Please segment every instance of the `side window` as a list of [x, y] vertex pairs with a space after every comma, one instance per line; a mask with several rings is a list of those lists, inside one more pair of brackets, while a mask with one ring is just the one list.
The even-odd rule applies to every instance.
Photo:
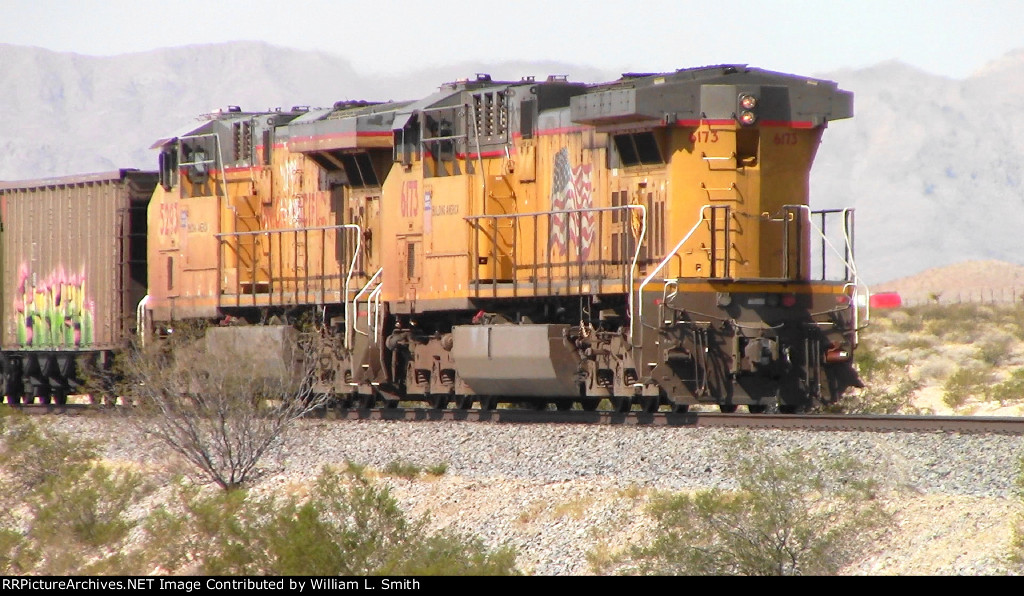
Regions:
[[158, 157], [159, 169], [159, 181], [164, 190], [168, 191], [176, 185], [178, 173], [177, 169], [178, 165], [177, 152], [174, 147], [162, 150]]
[[459, 113], [455, 108], [439, 108], [424, 111], [421, 115], [423, 125], [421, 130], [423, 154], [423, 176], [427, 177], [461, 175], [462, 171], [456, 158], [456, 146], [461, 137], [457, 133], [456, 119]]
[[625, 167], [641, 165], [658, 165], [665, 164], [657, 138], [652, 131], [613, 135], [613, 142], [618, 158], [618, 163]]

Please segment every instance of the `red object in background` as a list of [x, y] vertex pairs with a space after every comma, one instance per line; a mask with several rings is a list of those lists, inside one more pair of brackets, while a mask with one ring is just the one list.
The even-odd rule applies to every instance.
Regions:
[[870, 300], [870, 304], [872, 308], [878, 308], [882, 309], [889, 308], [897, 308], [902, 306], [902, 301], [900, 295], [896, 292], [882, 292], [871, 295]]

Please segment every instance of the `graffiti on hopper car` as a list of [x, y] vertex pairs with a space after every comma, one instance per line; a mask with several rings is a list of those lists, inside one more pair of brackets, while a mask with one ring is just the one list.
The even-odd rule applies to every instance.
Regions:
[[13, 309], [15, 313], [17, 342], [20, 347], [47, 348], [89, 346], [93, 341], [95, 302], [87, 297], [85, 272], [71, 273], [60, 266], [41, 279], [26, 263], [22, 263], [18, 271], [18, 282], [13, 301]]

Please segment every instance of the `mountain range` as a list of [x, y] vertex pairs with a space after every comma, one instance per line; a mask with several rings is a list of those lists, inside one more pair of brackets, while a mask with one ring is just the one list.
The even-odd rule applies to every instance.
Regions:
[[[1019, 117], [1024, 80], [1024, 49], [1005, 55], [963, 80], [929, 74], [899, 62], [886, 62], [865, 68], [802, 74], [836, 81], [855, 95], [855, 118], [831, 123], [818, 152], [811, 180], [812, 208], [855, 207], [857, 272], [870, 285], [966, 260], [1000, 260], [1024, 265], [1024, 253], [1018, 244], [1024, 224], [1024, 118]], [[233, 42], [172, 48], [107, 57], [60, 53], [32, 47], [0, 44], [0, 168], [0, 180], [38, 178], [132, 167], [154, 170], [157, 158], [149, 148], [156, 139], [186, 128], [198, 115], [231, 105], [257, 109], [298, 105], [327, 106], [344, 99], [399, 100], [425, 96], [441, 83], [485, 71], [499, 80], [567, 73], [571, 80], [594, 82], [614, 80], [620, 73], [550, 61], [428, 66], [396, 77], [360, 74], [346, 59], [325, 53], [294, 50], [257, 42]]]

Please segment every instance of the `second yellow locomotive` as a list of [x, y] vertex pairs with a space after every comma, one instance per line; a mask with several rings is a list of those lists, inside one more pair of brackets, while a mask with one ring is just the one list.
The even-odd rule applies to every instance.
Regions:
[[852, 262], [852, 211], [810, 211], [807, 177], [827, 122], [852, 116], [852, 95], [829, 82], [728, 64], [659, 74], [630, 74], [611, 84], [587, 85], [556, 78], [499, 83], [486, 76], [445, 85], [425, 99], [398, 103], [341, 103], [330, 109], [251, 113], [225, 111], [183, 134], [161, 142], [161, 182], [150, 209], [150, 293], [144, 310], [151, 324], [162, 329], [191, 316], [265, 322], [308, 312], [332, 342], [323, 362], [318, 389], [364, 405], [420, 399], [436, 407], [493, 407], [500, 401], [592, 409], [606, 399], [615, 409], [685, 409], [694, 404], [793, 410], [834, 399], [857, 380], [852, 365], [864, 296]]

